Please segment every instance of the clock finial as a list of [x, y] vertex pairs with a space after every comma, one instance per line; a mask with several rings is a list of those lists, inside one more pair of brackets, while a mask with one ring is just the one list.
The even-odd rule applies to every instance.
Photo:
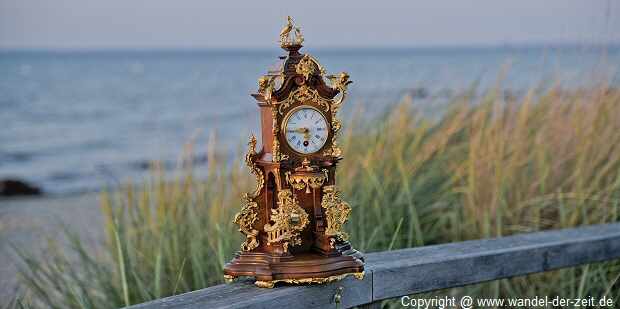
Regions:
[[[292, 21], [294, 22], [291, 17], [286, 15], [287, 23], [284, 27], [281, 32], [279, 41], [283, 47], [288, 46], [300, 46], [304, 39], [301, 34], [300, 29], [293, 27]], [[295, 38], [290, 38], [290, 34], [294, 29]]]

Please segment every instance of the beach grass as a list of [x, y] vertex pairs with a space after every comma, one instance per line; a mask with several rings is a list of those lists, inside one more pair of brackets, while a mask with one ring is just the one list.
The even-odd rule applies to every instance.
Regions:
[[[385, 109], [379, 116], [351, 118], [339, 135], [344, 160], [340, 163], [336, 182], [342, 192], [340, 197], [352, 206], [349, 222], [343, 226], [355, 248], [365, 253], [546, 230], [620, 221], [620, 92], [603, 81], [597, 85], [569, 91], [557, 86], [535, 89], [522, 96], [506, 95], [499, 85], [483, 96], [474, 95], [475, 91], [466, 92], [442, 103], [441, 113], [431, 116], [421, 107], [435, 102], [420, 103], [405, 94], [397, 107]], [[79, 237], [68, 233], [80, 263], [68, 263], [60, 248], [50, 241], [51, 260], [34, 261], [21, 251], [27, 266], [20, 274], [27, 289], [13, 304], [41, 304], [53, 308], [103, 308], [125, 306], [223, 283], [222, 268], [234, 255], [245, 238], [231, 221], [241, 206], [243, 194], [256, 188], [255, 178], [241, 162], [242, 150], [235, 160], [222, 156], [213, 141], [208, 152], [208, 176], [195, 178], [192, 173], [192, 141], [181, 152], [176, 176], [166, 178], [162, 165], [153, 165], [139, 188], [128, 182], [124, 187], [102, 191], [102, 209], [106, 218], [107, 242], [102, 250], [95, 251], [82, 244]], [[620, 302], [620, 262], [609, 261], [428, 293], [426, 297], [438, 295], [468, 295], [475, 298], [510, 297], [516, 298], [558, 295], [568, 298], [606, 296]], [[387, 301], [384, 306], [401, 306], [397, 301]]]

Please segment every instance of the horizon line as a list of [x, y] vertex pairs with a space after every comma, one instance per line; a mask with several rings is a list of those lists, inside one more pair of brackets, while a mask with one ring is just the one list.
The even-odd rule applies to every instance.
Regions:
[[[591, 48], [595, 49], [608, 48], [620, 48], [620, 43], [576, 43], [521, 43], [488, 44], [454, 45], [433, 45], [389, 46], [367, 46], [339, 47], [314, 47], [313, 50], [322, 52], [339, 51], [388, 51], [411, 50], [459, 50], [498, 49], [517, 49], [540, 48]], [[144, 48], [128, 47], [84, 48], [76, 48], [30, 47], [26, 48], [20, 47], [0, 47], [0, 53], [155, 53], [178, 52], [268, 52], [281, 46], [276, 45], [272, 48], [266, 47], [251, 48], [247, 47], [151, 47]]]

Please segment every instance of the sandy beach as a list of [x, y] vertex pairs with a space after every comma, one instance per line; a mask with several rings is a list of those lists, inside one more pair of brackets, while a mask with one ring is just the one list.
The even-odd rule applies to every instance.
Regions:
[[15, 288], [20, 284], [13, 274], [23, 263], [12, 247], [14, 245], [43, 257], [46, 249], [46, 239], [55, 239], [66, 249], [68, 243], [60, 226], [65, 225], [72, 231], [77, 231], [85, 239], [90, 239], [89, 243], [94, 245], [104, 237], [102, 233], [104, 224], [100, 204], [100, 193], [85, 193], [87, 194], [56, 196], [16, 197], [6, 197], [0, 198], [0, 225], [2, 229], [2, 237], [0, 245], [0, 283], [2, 287], [0, 291], [0, 305], [5, 303], [12, 298]]

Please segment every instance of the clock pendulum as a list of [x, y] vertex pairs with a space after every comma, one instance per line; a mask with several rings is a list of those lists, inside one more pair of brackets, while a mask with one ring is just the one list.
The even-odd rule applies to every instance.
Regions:
[[[244, 195], [246, 202], [233, 219], [238, 228], [247, 238], [233, 259], [223, 267], [224, 276], [231, 281], [240, 276], [249, 276], [256, 278], [256, 285], [262, 287], [273, 287], [276, 282], [301, 283], [320, 283], [343, 279], [347, 274], [361, 280], [364, 275], [363, 254], [353, 249], [343, 228], [351, 207], [337, 196], [340, 191], [335, 184], [336, 165], [342, 158], [336, 135], [341, 125], [335, 116], [351, 82], [347, 73], [343, 72], [337, 76], [325, 75], [325, 71], [314, 58], [299, 53], [303, 40], [299, 28], [294, 28], [288, 15], [287, 24], [282, 31], [279, 42], [288, 55], [279, 57], [270, 67], [266, 76], [260, 76], [258, 93], [252, 95], [256, 100], [259, 107], [262, 129], [262, 150], [256, 151], [257, 140], [252, 136], [248, 144], [250, 148], [244, 159], [257, 180], [257, 189]], [[330, 79], [331, 87], [326, 85], [324, 78]]]

